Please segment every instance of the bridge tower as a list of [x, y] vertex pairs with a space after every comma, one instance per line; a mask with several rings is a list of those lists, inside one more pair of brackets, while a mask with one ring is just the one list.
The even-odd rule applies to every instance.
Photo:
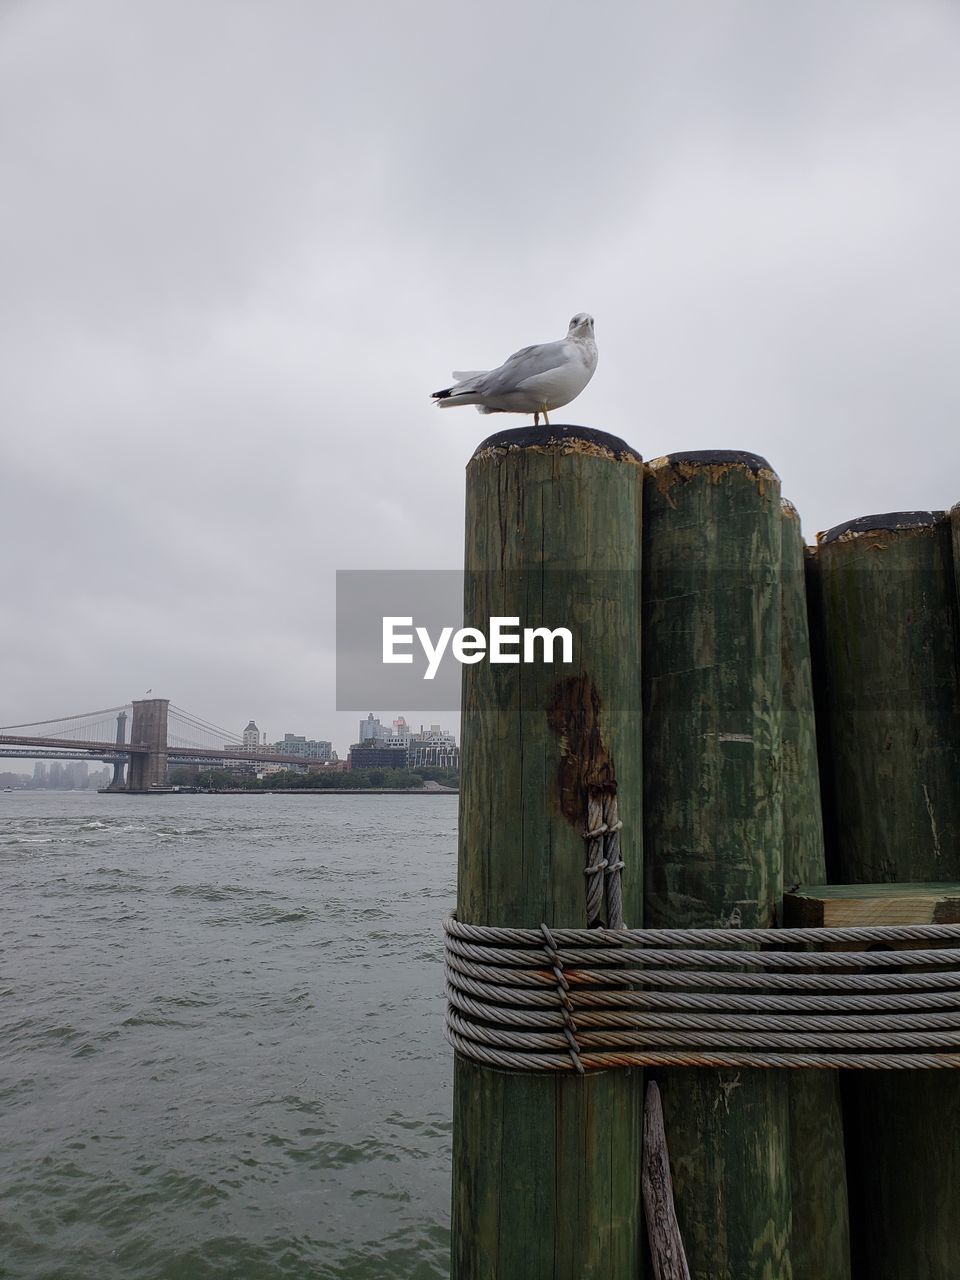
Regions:
[[[124, 789], [124, 776], [125, 760], [117, 759], [114, 763], [113, 776], [107, 790], [115, 791]], [[126, 743], [126, 725], [127, 715], [126, 711], [121, 711], [117, 717], [116, 745], [121, 746]]]
[[148, 792], [164, 788], [166, 784], [167, 760], [167, 730], [169, 699], [147, 699], [132, 702], [133, 711], [130, 738], [131, 745], [142, 745], [148, 748], [147, 752], [131, 753], [125, 789], [129, 792]]

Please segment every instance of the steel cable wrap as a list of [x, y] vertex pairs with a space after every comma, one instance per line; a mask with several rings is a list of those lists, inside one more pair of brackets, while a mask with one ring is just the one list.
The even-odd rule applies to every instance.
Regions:
[[516, 929], [460, 924], [452, 914], [446, 920], [447, 1038], [458, 1052], [483, 1064], [507, 1070], [576, 1071], [644, 1066], [926, 1069], [960, 1067], [960, 924], [802, 929]]

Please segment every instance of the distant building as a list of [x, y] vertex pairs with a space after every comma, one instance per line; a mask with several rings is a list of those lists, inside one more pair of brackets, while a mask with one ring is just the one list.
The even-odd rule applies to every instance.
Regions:
[[251, 719], [243, 731], [242, 736], [242, 744], [238, 747], [236, 742], [224, 744], [224, 750], [229, 751], [242, 751], [254, 754], [265, 742], [265, 735], [261, 734], [255, 722]]
[[325, 762], [331, 759], [332, 751], [332, 742], [323, 740], [308, 740], [303, 736], [286, 733], [282, 739], [274, 744], [271, 749], [274, 753], [300, 757], [306, 761], [316, 761]]
[[40, 762], [35, 763], [31, 787], [35, 788], [61, 790], [87, 790], [91, 784], [88, 761], [83, 760], [73, 761], [52, 761], [48, 768]]
[[460, 764], [460, 750], [455, 744], [442, 746], [438, 745], [416, 744], [412, 743], [407, 751], [407, 767], [411, 769], [427, 767], [455, 770], [459, 772]]
[[256, 762], [252, 761], [248, 763], [235, 760], [225, 760], [222, 765], [213, 766], [218, 769], [221, 768], [232, 776], [237, 778], [246, 777], [253, 777], [257, 775], [258, 766]]
[[407, 748], [400, 746], [388, 746], [382, 740], [364, 742], [352, 745], [350, 749], [349, 764], [350, 769], [402, 769], [406, 767], [407, 759]]
[[362, 744], [367, 741], [382, 740], [384, 736], [384, 731], [380, 720], [374, 717], [371, 711], [366, 719], [360, 722], [358, 742]]
[[438, 725], [431, 725], [427, 730], [422, 725], [419, 732], [410, 736], [410, 745], [440, 747], [448, 749], [456, 749], [456, 736], [452, 732], [443, 729]]
[[412, 769], [423, 767], [429, 767], [459, 770], [460, 755], [454, 734], [435, 724], [427, 728], [421, 727], [419, 732], [410, 735], [408, 746], [408, 767]]
[[384, 733], [382, 740], [386, 746], [407, 748], [411, 738], [411, 728], [402, 716], [393, 722], [391, 730]]
[[419, 732], [414, 732], [403, 716], [398, 716], [387, 729], [380, 720], [371, 713], [360, 724], [359, 741], [350, 748], [350, 766], [355, 769], [379, 767], [406, 768], [430, 767], [459, 770], [460, 757], [455, 735], [435, 723], [426, 728], [421, 724]]

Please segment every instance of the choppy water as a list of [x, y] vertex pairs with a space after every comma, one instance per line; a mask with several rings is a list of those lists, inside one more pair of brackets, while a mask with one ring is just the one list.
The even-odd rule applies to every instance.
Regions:
[[457, 804], [455, 797], [178, 796], [144, 797], [16, 793], [0, 795], [0, 1277], [57, 1280], [269, 1280], [279, 1277], [424, 1280], [447, 1275], [451, 1061], [442, 1037], [440, 920], [454, 897]]

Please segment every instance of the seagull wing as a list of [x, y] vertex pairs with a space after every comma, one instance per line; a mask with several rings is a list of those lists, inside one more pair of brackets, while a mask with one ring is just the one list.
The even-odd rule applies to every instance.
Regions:
[[566, 341], [561, 341], [525, 347], [512, 354], [500, 367], [487, 374], [482, 384], [483, 393], [494, 393], [512, 390], [522, 386], [527, 380], [564, 365], [569, 358]]

